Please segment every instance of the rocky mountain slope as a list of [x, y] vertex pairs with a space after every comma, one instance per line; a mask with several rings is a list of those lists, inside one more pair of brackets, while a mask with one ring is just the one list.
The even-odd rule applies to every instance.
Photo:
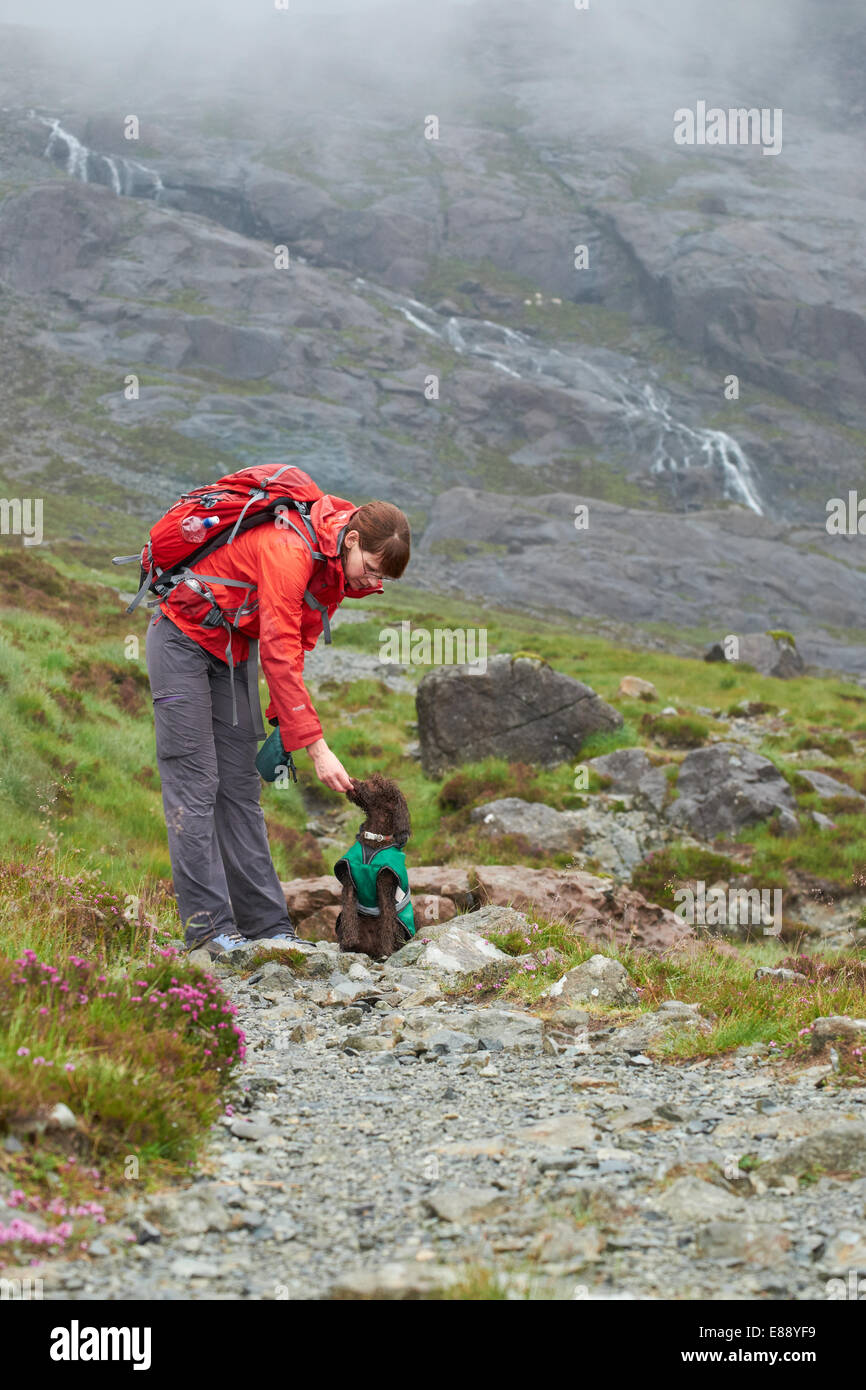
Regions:
[[[856, 7], [839, 2], [820, 25], [807, 11], [771, 4], [758, 19], [737, 4], [724, 25], [676, 5], [650, 17], [633, 5], [617, 17], [522, 5], [454, 7], [424, 28], [424, 11], [410, 4], [340, 21], [298, 16], [278, 40], [267, 20], [245, 22], [234, 37], [202, 29], [133, 51], [73, 36], [7, 27], [0, 87], [0, 304], [3, 314], [1, 471], [6, 488], [48, 486], [146, 517], [188, 485], [242, 463], [288, 457], [344, 496], [391, 496], [423, 533], [416, 575], [433, 589], [444, 583], [531, 608], [542, 569], [546, 603], [579, 617], [655, 621], [717, 633], [781, 625], [803, 635], [810, 660], [852, 672], [864, 669], [859, 538], [826, 535], [825, 502], [862, 484], [864, 331], [862, 105], [856, 68]], [[765, 105], [785, 111], [783, 150], [674, 145], [671, 113], [700, 101]], [[434, 562], [436, 544], [466, 535], [481, 551]], [[566, 541], [564, 516], [589, 499], [591, 527]], [[138, 113], [140, 139], [124, 139], [126, 113]], [[727, 375], [740, 377], [739, 400], [724, 397]], [[438, 139], [424, 139], [430, 113], [439, 119]], [[574, 247], [586, 246], [588, 265], [576, 270]], [[50, 521], [60, 535], [67, 517], [56, 507]], [[274, 265], [278, 245], [289, 251], [288, 267]]]

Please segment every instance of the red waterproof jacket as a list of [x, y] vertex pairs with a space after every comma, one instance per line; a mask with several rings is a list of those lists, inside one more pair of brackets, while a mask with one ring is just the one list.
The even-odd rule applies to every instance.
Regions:
[[[277, 717], [285, 750], [295, 751], [322, 737], [322, 727], [303, 680], [304, 652], [312, 650], [323, 630], [322, 615], [303, 600], [306, 588], [327, 610], [329, 620], [345, 597], [360, 597], [383, 592], [382, 586], [347, 590], [339, 554], [342, 537], [358, 507], [340, 497], [324, 494], [312, 503], [310, 517], [318, 538], [318, 548], [331, 562], [314, 561], [307, 545], [293, 528], [264, 524], [239, 533], [231, 545], [223, 545], [192, 568], [192, 573], [241, 580], [256, 587], [247, 598], [244, 589], [208, 583], [214, 598], [231, 622], [240, 611], [236, 629], [230, 638], [234, 666], [247, 659], [250, 638], [259, 640], [261, 663], [271, 696], [265, 717]], [[227, 634], [224, 627], [202, 627], [201, 620], [209, 606], [185, 585], [179, 584], [159, 608], [181, 630], [218, 658], [226, 661]]]

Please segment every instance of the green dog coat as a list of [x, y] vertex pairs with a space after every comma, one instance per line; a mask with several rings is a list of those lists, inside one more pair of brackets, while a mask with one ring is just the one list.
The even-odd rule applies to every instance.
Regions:
[[381, 848], [375, 848], [359, 836], [346, 854], [334, 864], [334, 874], [345, 884], [348, 875], [355, 887], [358, 911], [368, 915], [379, 915], [376, 886], [379, 874], [386, 868], [392, 870], [397, 877], [399, 886], [397, 890], [395, 903], [397, 915], [411, 937], [415, 935], [415, 923], [404, 853], [395, 844]]

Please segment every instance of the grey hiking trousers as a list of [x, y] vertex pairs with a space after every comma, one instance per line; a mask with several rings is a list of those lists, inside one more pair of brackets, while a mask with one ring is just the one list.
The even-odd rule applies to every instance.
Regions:
[[146, 656], [153, 701], [157, 753], [175, 894], [187, 945], [192, 947], [223, 930], [235, 930], [250, 938], [294, 932], [270, 852], [260, 799], [261, 780], [255, 766], [257, 731], [247, 683], [249, 661], [235, 667], [238, 724], [233, 727], [229, 667], [194, 641], [157, 610], [147, 630]]

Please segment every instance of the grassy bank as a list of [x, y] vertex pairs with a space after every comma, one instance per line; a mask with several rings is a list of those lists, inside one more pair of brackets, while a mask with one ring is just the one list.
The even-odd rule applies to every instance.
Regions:
[[243, 1035], [235, 1021], [235, 1011], [216, 980], [187, 962], [172, 943], [176, 916], [159, 892], [124, 896], [73, 856], [62, 860], [46, 847], [29, 861], [0, 864], [0, 1132], [5, 1136], [0, 1161], [11, 1219], [0, 1218], [0, 1260], [17, 1261], [34, 1252], [60, 1252], [83, 1246], [131, 1193], [187, 1171], [222, 1108], [225, 1088], [244, 1054]]

